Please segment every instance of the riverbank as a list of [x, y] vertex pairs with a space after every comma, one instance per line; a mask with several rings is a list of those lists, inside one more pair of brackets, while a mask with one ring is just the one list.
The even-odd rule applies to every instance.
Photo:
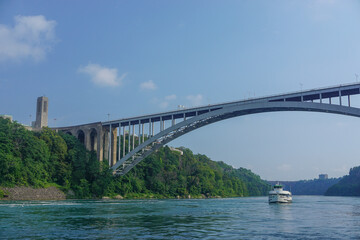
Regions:
[[2, 187], [0, 189], [1, 190], [3, 196], [1, 197], [0, 195], [0, 200], [65, 200], [66, 196], [64, 192], [63, 192], [57, 188], [52, 186], [53, 187], [43, 188], [21, 187], [12, 187], [14, 188]]

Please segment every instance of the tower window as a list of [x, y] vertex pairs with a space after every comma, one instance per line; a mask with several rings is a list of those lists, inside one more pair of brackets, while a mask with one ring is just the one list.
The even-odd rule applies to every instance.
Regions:
[[38, 101], [37, 104], [37, 112], [40, 113], [41, 111], [41, 101]]
[[48, 106], [48, 102], [46, 101], [45, 100], [44, 105], [43, 112], [47, 112]]

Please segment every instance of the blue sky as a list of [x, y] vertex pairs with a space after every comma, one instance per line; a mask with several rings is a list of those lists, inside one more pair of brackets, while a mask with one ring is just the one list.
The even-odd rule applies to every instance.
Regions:
[[[360, 1], [325, 0], [301, 1], [128, 1], [25, 1], [0, 0], [0, 114], [11, 114], [18, 122], [29, 124], [35, 117], [36, 97], [45, 95], [49, 98], [49, 126], [65, 126], [107, 120], [109, 112], [112, 119], [176, 109], [179, 104], [188, 107], [274, 94], [355, 82], [356, 74], [360, 75]], [[360, 165], [359, 145], [360, 119], [329, 114], [284, 112], [260, 114], [231, 119], [199, 129], [174, 141], [170, 145], [187, 147], [198, 153], [206, 154], [213, 160], [225, 162], [236, 167], [247, 167], [267, 180], [292, 180], [316, 178], [319, 173], [328, 173], [330, 177], [338, 177], [346, 174], [351, 167]], [[360, 107], [360, 98], [354, 97], [351, 102]]]

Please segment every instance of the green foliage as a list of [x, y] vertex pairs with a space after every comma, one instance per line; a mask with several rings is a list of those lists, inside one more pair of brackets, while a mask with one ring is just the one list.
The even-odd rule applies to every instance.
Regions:
[[193, 197], [212, 197], [219, 196], [223, 197], [250, 196], [266, 195], [271, 186], [259, 178], [259, 176], [255, 175], [249, 170], [241, 168], [235, 169], [225, 163], [212, 161], [204, 155], [199, 154], [195, 155], [188, 149], [182, 148], [183, 156], [176, 152], [172, 152], [168, 146], [160, 149], [154, 154], [153, 154], [140, 163], [125, 176], [114, 178], [114, 192], [126, 196], [132, 196], [136, 193], [144, 196], [155, 195], [159, 195], [167, 197], [186, 197], [190, 195]]
[[101, 167], [95, 153], [86, 151], [85, 147], [74, 137], [69, 135], [55, 132], [48, 128], [44, 128], [39, 132], [35, 132], [29, 131], [19, 124], [15, 122], [13, 123], [6, 119], [0, 118], [0, 186], [23, 186], [44, 187], [52, 185], [59, 186], [66, 191], [73, 188], [77, 198], [102, 197], [112, 176], [108, 170], [108, 166]]
[[3, 189], [0, 188], [0, 199], [4, 197], [5, 193]]
[[112, 175], [107, 165], [103, 163], [103, 165], [97, 160], [95, 151], [90, 152], [86, 150], [84, 146], [74, 137], [67, 134], [61, 134], [60, 135], [64, 140], [66, 144], [68, 149], [67, 154], [65, 158], [70, 167], [70, 172], [65, 175], [69, 177], [68, 183], [70, 188], [74, 191], [77, 198], [87, 198], [100, 197], [104, 196], [104, 194], [112, 178]]
[[51, 180], [48, 170], [50, 163], [50, 152], [45, 142], [35, 136], [33, 132], [27, 130], [18, 123], [11, 123], [9, 120], [0, 118], [0, 185], [4, 186], [25, 185], [25, 186], [30, 185], [37, 187], [42, 187], [43, 183]]
[[360, 196], [360, 166], [356, 166], [358, 167], [351, 168], [349, 172], [349, 175], [344, 176], [339, 182], [331, 187], [326, 191], [325, 195], [330, 196]]
[[[104, 196], [111, 196], [122, 195], [126, 197], [155, 197], [159, 198], [174, 197], [212, 197], [219, 196], [224, 197], [265, 195], [270, 187], [256, 175], [249, 170], [241, 168], [235, 169], [222, 162], [214, 162], [204, 155], [195, 155], [188, 149], [183, 148], [183, 156], [178, 152], [173, 152], [167, 147], [160, 148], [157, 152], [151, 155], [139, 164], [126, 175], [121, 177], [114, 177], [106, 163], [97, 161], [96, 152], [90, 152], [73, 136], [61, 133], [57, 133], [49, 128], [45, 128], [38, 132], [29, 131], [19, 124], [0, 118], [0, 186], [11, 186], [20, 185], [24, 186], [45, 187], [51, 185], [58, 186], [65, 191], [73, 190], [76, 198], [96, 198]], [[126, 138], [126, 148], [128, 145], [128, 138]]]

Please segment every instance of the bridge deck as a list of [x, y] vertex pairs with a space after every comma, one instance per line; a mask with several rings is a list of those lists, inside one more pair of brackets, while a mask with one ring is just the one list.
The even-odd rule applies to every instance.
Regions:
[[109, 126], [110, 124], [114, 126], [124, 126], [135, 125], [152, 122], [156, 122], [176, 119], [180, 119], [197, 116], [208, 112], [218, 110], [224, 107], [235, 105], [259, 102], [269, 102], [292, 101], [300, 102], [313, 101], [326, 99], [330, 99], [334, 97], [340, 97], [360, 94], [360, 83], [354, 83], [350, 84], [330, 87], [315, 89], [300, 91], [289, 93], [249, 99], [237, 101], [229, 102], [197, 107], [183, 109], [171, 111], [126, 118], [102, 122], [102, 126]]

